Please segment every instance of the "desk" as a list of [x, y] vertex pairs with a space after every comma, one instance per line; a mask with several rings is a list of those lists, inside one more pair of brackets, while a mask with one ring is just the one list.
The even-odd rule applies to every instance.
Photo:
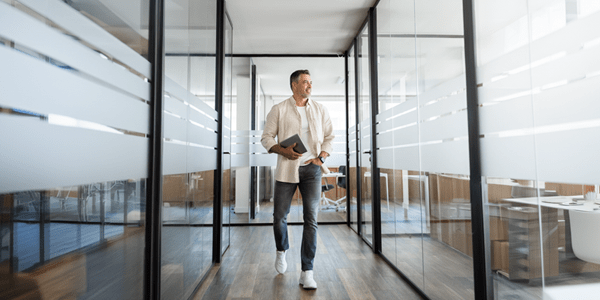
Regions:
[[[380, 177], [384, 177], [385, 178], [386, 186], [386, 191], [387, 207], [389, 211], [389, 189], [388, 178], [388, 174], [386, 173], [380, 173]], [[365, 172], [364, 175], [365, 179], [367, 177], [371, 177], [371, 173], [369, 172]]]
[[[540, 206], [545, 207], [566, 210], [571, 210], [586, 211], [591, 212], [600, 213], [600, 210], [594, 210], [594, 208], [597, 208], [600, 204], [597, 204], [592, 201], [586, 201], [582, 200], [577, 202], [583, 203], [583, 205], [570, 205], [568, 206], [559, 204], [565, 202], [572, 202], [574, 198], [583, 198], [583, 196], [552, 196], [550, 197], [540, 197]], [[524, 204], [532, 206], [538, 206], [538, 197], [529, 197], [527, 198], [511, 198], [501, 199], [504, 201], [513, 203]], [[594, 201], [600, 203], [600, 200]]]
[[[565, 210], [565, 249], [568, 254], [572, 254], [571, 239], [571, 232], [569, 224], [569, 211], [584, 211], [595, 214], [600, 212], [593, 209], [599, 206], [591, 201], [586, 201], [583, 205], [569, 206], [559, 204], [566, 202], [572, 202], [572, 198], [581, 198], [581, 196], [552, 196], [548, 197], [509, 198], [503, 199], [504, 203], [523, 205], [507, 207], [506, 209], [508, 220], [508, 271], [510, 279], [527, 279], [538, 278], [542, 276], [541, 267], [541, 248], [544, 252], [544, 276], [559, 276], [559, 255], [558, 251], [559, 235], [558, 209]], [[540, 234], [543, 238], [540, 245]], [[541, 229], [540, 226], [540, 215], [541, 217]]]
[[590, 300], [598, 298], [598, 294], [600, 294], [600, 284], [596, 283], [586, 284], [570, 285], [551, 287], [547, 287], [543, 289], [543, 300], [557, 300], [572, 299], [583, 300], [590, 299]]
[[[583, 200], [581, 196], [568, 196], [564, 197], [541, 197], [540, 206], [550, 209], [560, 209], [564, 210], [565, 224], [565, 250], [568, 255], [573, 255], [583, 261], [596, 264], [600, 264], [600, 256], [597, 249], [600, 247], [600, 234], [598, 234], [596, 229], [600, 226], [600, 203], [596, 200]], [[536, 199], [516, 199], [516, 203], [526, 203], [537, 200]], [[562, 205], [563, 202], [571, 203], [574, 198], [582, 200], [576, 202], [580, 205]]]

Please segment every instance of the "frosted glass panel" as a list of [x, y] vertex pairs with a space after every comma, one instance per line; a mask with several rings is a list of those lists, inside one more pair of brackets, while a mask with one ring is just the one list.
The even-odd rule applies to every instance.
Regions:
[[97, 83], [85, 79], [71, 72], [46, 63], [17, 51], [0, 46], [0, 63], [3, 67], [0, 71], [0, 79], [3, 95], [0, 99], [0, 105], [7, 107], [22, 109], [42, 114], [55, 114], [98, 123], [139, 133], [148, 133], [149, 127], [149, 105], [135, 98]]
[[171, 115], [165, 114], [163, 118], [164, 120], [164, 137], [168, 139], [180, 141], [185, 142], [187, 139], [186, 131], [187, 133], [187, 124], [186, 120]]
[[[192, 124], [188, 124], [188, 142], [196, 144], [216, 148], [217, 146], [217, 140], [218, 136], [216, 132], [199, 127]], [[225, 150], [228, 151], [230, 150]]]
[[11, 141], [0, 143], [0, 165], [0, 175], [3, 179], [0, 184], [0, 193], [6, 193], [18, 191], [48, 189], [60, 186], [76, 185], [85, 183], [107, 181], [116, 179], [142, 178], [147, 176], [147, 168], [148, 142], [146, 138], [100, 131], [54, 125], [42, 121], [36, 118], [15, 116], [0, 114], [1, 141]]
[[437, 141], [454, 138], [466, 138], [468, 134], [467, 121], [467, 111], [461, 111], [461, 112], [430, 121], [424, 122], [420, 124], [421, 136], [421, 142]]
[[187, 173], [187, 167], [186, 163], [187, 153], [187, 146], [170, 142], [164, 142], [163, 147], [163, 175], [179, 174], [183, 174]]
[[[100, 28], [90, 20], [61, 1], [55, 0], [20, 0], [19, 2], [27, 6], [33, 10], [43, 15], [47, 18], [61, 27], [71, 32], [86, 42], [108, 54], [134, 69], [148, 78], [150, 77], [150, 63], [143, 57], [127, 46], [122, 43], [115, 37]], [[144, 2], [139, 1], [139, 6]]]
[[[145, 215], [149, 157], [151, 66], [144, 56], [148, 54], [148, 37], [149, 1], [103, 1], [16, 0], [0, 2], [0, 204], [2, 212], [0, 263], [6, 266], [3, 273], [2, 298], [20, 298], [24, 297], [66, 299], [97, 297], [103, 299], [141, 299], [143, 295], [144, 262], [142, 253], [145, 242]], [[24, 287], [20, 283], [24, 277], [35, 284]], [[111, 249], [120, 249], [115, 256]]]
[[[498, 299], [509, 297], [541, 299], [551, 286], [560, 285], [562, 289], [580, 290], [580, 283], [598, 283], [597, 270], [586, 269], [594, 264], [587, 255], [577, 255], [585, 246], [578, 242], [579, 237], [593, 239], [592, 235], [583, 232], [577, 227], [581, 219], [571, 210], [586, 210], [586, 204], [574, 208], [560, 204], [572, 202], [587, 193], [597, 193], [600, 180], [597, 153], [600, 122], [598, 101], [600, 77], [600, 17], [598, 1], [570, 0], [531, 1], [514, 0], [509, 3], [510, 10], [503, 9], [497, 4], [487, 1], [476, 1], [478, 76], [478, 96], [481, 104], [480, 113], [482, 172], [486, 179], [484, 188], [485, 202], [489, 209], [490, 253], [486, 253], [492, 262], [494, 289]], [[529, 285], [518, 281], [527, 278]], [[531, 238], [521, 240], [527, 233]]]
[[28, 48], [66, 64], [70, 67], [90, 75], [145, 100], [149, 100], [149, 83], [118, 65], [106, 59], [102, 58], [99, 54], [79, 43], [70, 37], [51, 28], [3, 2], [0, 2], [0, 36], [13, 41]]
[[469, 167], [468, 144], [468, 140], [460, 140], [462, 141], [443, 142], [430, 145], [421, 145], [421, 170], [427, 172], [447, 173], [456, 174], [469, 174], [470, 170]]

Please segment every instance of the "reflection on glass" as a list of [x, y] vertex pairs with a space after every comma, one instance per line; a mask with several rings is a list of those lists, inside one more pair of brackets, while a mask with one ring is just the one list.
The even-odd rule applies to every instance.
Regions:
[[[139, 299], [143, 298], [144, 246], [148, 140], [149, 63], [144, 57], [148, 52], [147, 27], [148, 1], [138, 1], [135, 7], [99, 1], [4, 1], [0, 3], [3, 15], [22, 25], [22, 30], [3, 33], [0, 49], [3, 53], [3, 64], [10, 62], [11, 77], [2, 83], [2, 89], [6, 96], [0, 99], [0, 127], [4, 138], [11, 133], [17, 134], [6, 139], [13, 148], [3, 147], [1, 155], [0, 182], [0, 299]], [[19, 76], [18, 70], [27, 70], [27, 77]], [[114, 78], [127, 78], [128, 85], [124, 83]], [[41, 91], [43, 97], [35, 96], [36, 90]]]
[[[378, 7], [378, 43], [379, 113], [377, 117], [377, 151], [381, 182], [380, 186], [383, 254], [432, 299], [473, 299], [472, 237], [469, 188], [470, 184], [468, 158], [465, 80], [463, 72], [461, 1], [449, 1], [434, 7], [429, 3], [414, 1], [381, 1]], [[413, 12], [398, 19], [398, 11]], [[437, 17], [445, 22], [430, 22]]]
[[[214, 109], [215, 81], [214, 77], [205, 74], [214, 74], [215, 66], [215, 18], [216, 7], [214, 2], [199, 2], [185, 1], [176, 6], [167, 6], [165, 13], [165, 47], [166, 51], [165, 64], [165, 89], [163, 122], [164, 126], [162, 200], [161, 299], [188, 299], [211, 265], [212, 261], [213, 231], [212, 227], [214, 212], [213, 205], [215, 197], [214, 187], [217, 152], [217, 113]], [[223, 223], [229, 223], [228, 214], [223, 214]], [[224, 200], [223, 209], [228, 212], [228, 204]], [[223, 173], [228, 174], [226, 166]], [[223, 238], [221, 242], [229, 242]], [[225, 80], [225, 86], [229, 86]]]
[[[512, 9], [499, 14], [497, 5], [484, 1], [475, 1], [477, 27], [478, 87], [482, 133], [481, 146], [492, 150], [482, 155], [485, 184], [484, 191], [489, 220], [489, 256], [491, 261], [496, 299], [512, 297], [533, 299], [554, 298], [559, 293], [572, 295], [583, 291], [580, 285], [598, 282], [599, 266], [596, 235], [592, 229], [598, 225], [597, 202], [598, 185], [597, 140], [589, 137], [598, 136], [598, 92], [597, 61], [600, 32], [597, 25], [600, 9], [599, 1], [549, 1], [537, 2], [514, 0], [507, 3]], [[578, 297], [595, 297], [589, 294]]]
[[[82, 298], [86, 298], [101, 291], [109, 281], [114, 288], [103, 292], [105, 296], [138, 298], [142, 288], [142, 273], [144, 238], [143, 216], [145, 211], [145, 180], [125, 180], [45, 190], [29, 191], [0, 195], [2, 207], [2, 226], [0, 230], [2, 238], [2, 248], [0, 255], [2, 263], [10, 273], [32, 274], [16, 280], [13, 284], [3, 285], [3, 290], [8, 291], [32, 284], [27, 291], [32, 294], [44, 295], [53, 288], [42, 280], [43, 276], [61, 276], [61, 281], [66, 282], [59, 295], [77, 295]], [[86, 270], [85, 263], [98, 264], [108, 264], [109, 268]], [[97, 211], [94, 218], [90, 218], [91, 209], [83, 209], [87, 206], [95, 206]], [[118, 268], [124, 277], [115, 277], [110, 275]], [[124, 244], [132, 242], [137, 246], [126, 249], [122, 248]], [[81, 280], [92, 280], [93, 284], [82, 284]], [[97, 247], [111, 241], [110, 247]], [[120, 265], [119, 261], [128, 261], [128, 265]]]

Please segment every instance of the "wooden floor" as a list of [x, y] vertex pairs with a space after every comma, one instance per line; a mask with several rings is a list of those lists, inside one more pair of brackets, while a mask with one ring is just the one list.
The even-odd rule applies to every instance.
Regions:
[[289, 226], [290, 246], [287, 256], [288, 269], [285, 274], [278, 274], [274, 268], [275, 248], [271, 226], [237, 227], [232, 228], [232, 237], [231, 246], [224, 256], [222, 263], [214, 266], [210, 271], [195, 295], [193, 299], [422, 299], [409, 286], [346, 225], [320, 225], [318, 231], [318, 244], [314, 267], [315, 278], [319, 289], [311, 291], [305, 290], [297, 283], [301, 272], [300, 259], [300, 249], [302, 226]]
[[[255, 219], [251, 220], [250, 221], [248, 213], [234, 213], [233, 210], [230, 217], [231, 219], [231, 223], [273, 223], [273, 211], [274, 207], [272, 202], [266, 201], [260, 201], [260, 208]], [[341, 210], [337, 211], [334, 209], [324, 207], [318, 211], [318, 223], [327, 222], [344, 222], [346, 219], [346, 210]], [[293, 199], [293, 200], [288, 217], [288, 222], [303, 222], [302, 205], [301, 200]], [[341, 206], [345, 206], [345, 204]]]

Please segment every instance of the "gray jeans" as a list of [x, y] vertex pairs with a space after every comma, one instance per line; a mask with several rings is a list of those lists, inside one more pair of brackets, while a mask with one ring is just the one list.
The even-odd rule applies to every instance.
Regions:
[[299, 167], [299, 183], [289, 183], [276, 181], [274, 193], [274, 225], [273, 225], [276, 247], [278, 251], [289, 250], [289, 244], [287, 228], [287, 215], [289, 215], [292, 198], [298, 186], [302, 197], [304, 226], [303, 231], [301, 249], [301, 255], [302, 271], [313, 270], [313, 263], [316, 251], [317, 243], [317, 218], [321, 189], [321, 167], [310, 163], [309, 165]]

